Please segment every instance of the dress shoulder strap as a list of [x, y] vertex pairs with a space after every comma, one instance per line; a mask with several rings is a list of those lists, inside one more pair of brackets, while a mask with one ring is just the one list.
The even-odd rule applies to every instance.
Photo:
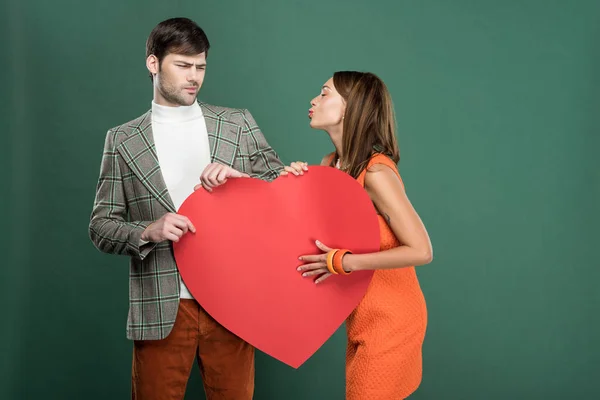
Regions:
[[330, 166], [334, 160], [333, 160], [335, 156], [335, 152], [331, 152], [333, 153], [328, 154], [325, 159], [326, 159], [326, 165]]
[[403, 186], [403, 183], [396, 164], [393, 160], [386, 155], [381, 153], [375, 153], [371, 158], [367, 165], [360, 174], [356, 180], [364, 187], [364, 183], [367, 170], [373, 166], [373, 165], [380, 164], [386, 165], [394, 171], [400, 180], [400, 181]]

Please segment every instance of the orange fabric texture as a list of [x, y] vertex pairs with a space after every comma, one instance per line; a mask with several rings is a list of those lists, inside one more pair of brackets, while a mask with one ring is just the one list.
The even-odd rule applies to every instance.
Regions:
[[[414, 266], [396, 269], [376, 270], [365, 296], [359, 305], [347, 319], [346, 326], [348, 338], [346, 356], [346, 400], [397, 400], [406, 398], [416, 390], [420, 384], [422, 376], [422, 349], [427, 323], [427, 312], [425, 300], [418, 281]], [[380, 250], [384, 251], [401, 245], [383, 217], [378, 215], [380, 230]], [[393, 169], [402, 183], [401, 178], [395, 163], [388, 157], [382, 154], [375, 154], [357, 179], [363, 187], [367, 169], [376, 164], [383, 164]]]

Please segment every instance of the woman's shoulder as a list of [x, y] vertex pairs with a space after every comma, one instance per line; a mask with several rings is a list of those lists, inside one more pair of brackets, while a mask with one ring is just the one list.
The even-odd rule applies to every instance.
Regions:
[[322, 166], [330, 166], [332, 163], [333, 159], [335, 156], [335, 152], [331, 152], [323, 157], [320, 164]]
[[380, 171], [387, 167], [397, 171], [397, 163], [389, 156], [383, 153], [374, 153], [371, 157], [366, 167], [367, 172], [376, 171]]
[[402, 180], [398, 170], [397, 164], [389, 156], [382, 153], [376, 153], [371, 158], [366, 168], [365, 183], [369, 186], [378, 186], [379, 184], [399, 180], [403, 187]]

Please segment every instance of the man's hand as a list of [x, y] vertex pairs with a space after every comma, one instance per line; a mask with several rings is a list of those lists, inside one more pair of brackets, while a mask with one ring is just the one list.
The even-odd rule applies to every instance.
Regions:
[[141, 239], [147, 241], [157, 243], [165, 240], [169, 240], [177, 243], [183, 235], [189, 231], [195, 233], [196, 229], [187, 217], [173, 213], [168, 213], [148, 226], [141, 235]]
[[225, 183], [230, 178], [239, 178], [243, 177], [247, 178], [251, 177], [248, 174], [242, 173], [230, 167], [216, 163], [210, 163], [205, 169], [200, 176], [201, 183], [195, 186], [193, 190], [197, 190], [203, 186], [207, 191], [212, 192], [212, 189]]

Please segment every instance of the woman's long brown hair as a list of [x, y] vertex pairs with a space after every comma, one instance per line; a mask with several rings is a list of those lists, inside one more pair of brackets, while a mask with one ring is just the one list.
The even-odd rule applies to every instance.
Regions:
[[352, 71], [339, 71], [334, 73], [333, 80], [335, 88], [346, 102], [346, 110], [344, 116], [342, 147], [342, 154], [336, 154], [332, 163], [339, 157], [341, 162], [341, 169], [356, 179], [367, 165], [373, 153], [382, 153], [391, 158], [395, 163], [399, 163], [399, 150], [396, 137], [396, 123], [393, 105], [390, 95], [384, 82], [374, 74]]

